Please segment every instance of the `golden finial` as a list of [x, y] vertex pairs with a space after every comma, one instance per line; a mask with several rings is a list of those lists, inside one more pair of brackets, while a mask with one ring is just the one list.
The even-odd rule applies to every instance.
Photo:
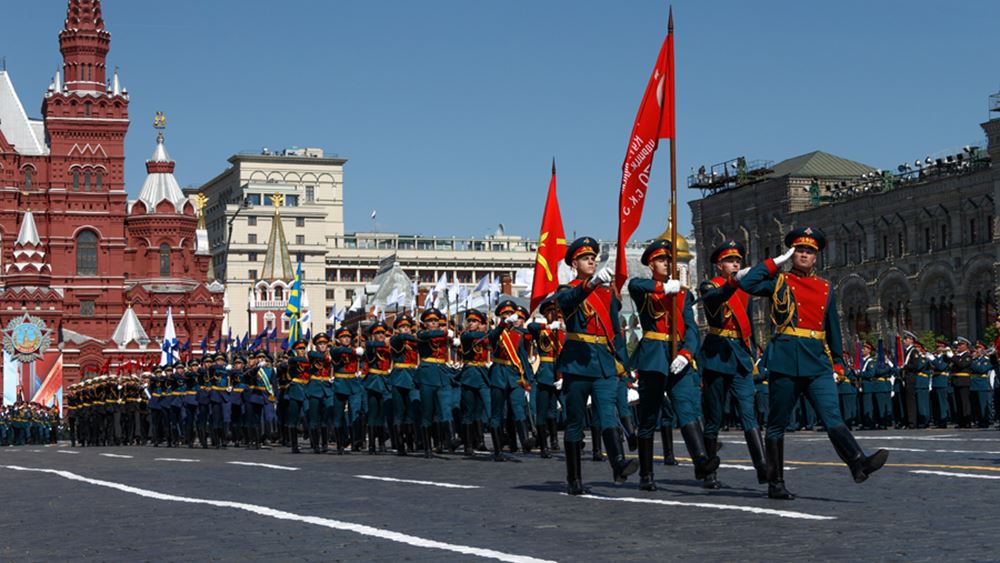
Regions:
[[198, 193], [195, 197], [195, 203], [198, 210], [200, 214], [204, 214], [204, 209], [209, 199], [206, 195], [202, 193]]
[[157, 111], [154, 117], [153, 124], [154, 128], [161, 130], [165, 128], [166, 124], [166, 118], [163, 112]]
[[285, 196], [279, 193], [274, 193], [273, 195], [269, 196], [276, 211], [284, 204]]

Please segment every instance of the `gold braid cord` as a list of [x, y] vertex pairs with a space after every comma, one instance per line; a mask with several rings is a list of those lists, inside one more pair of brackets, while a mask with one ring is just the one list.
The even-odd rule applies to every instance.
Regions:
[[[796, 303], [793, 297], [790, 289], [786, 286], [784, 273], [778, 275], [773, 293], [771, 298], [772, 302], [772, 308], [770, 317], [772, 323], [775, 327], [776, 334], [780, 333], [791, 324], [796, 310]], [[779, 323], [778, 318], [782, 319]]]

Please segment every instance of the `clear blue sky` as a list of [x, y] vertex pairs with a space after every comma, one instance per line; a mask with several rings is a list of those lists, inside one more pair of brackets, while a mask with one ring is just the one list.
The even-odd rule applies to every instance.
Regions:
[[[379, 230], [438, 235], [481, 236], [501, 222], [513, 233], [537, 237], [552, 156], [557, 158], [562, 211], [567, 232], [614, 238], [620, 168], [636, 109], [666, 28], [667, 4], [661, 1], [427, 2], [200, 0], [145, 1], [104, 0], [104, 14], [112, 39], [109, 65], [118, 67], [132, 98], [126, 162], [128, 190], [135, 195], [144, 177], [144, 162], [155, 146], [151, 118], [157, 109], [168, 115], [167, 141], [182, 185], [198, 185], [222, 171], [233, 152], [313, 145], [348, 158], [345, 197], [347, 230], [369, 230], [371, 209], [378, 209]], [[1000, 87], [1000, 55], [995, 40], [1000, 19], [994, 2], [869, 2], [676, 1], [678, 168], [682, 231], [690, 230], [689, 200], [699, 195], [683, 184], [691, 168], [740, 156], [777, 161], [818, 149], [884, 168], [983, 138], [978, 124], [987, 119], [987, 97]], [[66, 11], [64, 0], [4, 2], [5, 28], [0, 50], [29, 115], [38, 116], [41, 96], [60, 60], [57, 38]], [[652, 182], [639, 239], [662, 232], [668, 207], [668, 155], [665, 144], [656, 155]]]

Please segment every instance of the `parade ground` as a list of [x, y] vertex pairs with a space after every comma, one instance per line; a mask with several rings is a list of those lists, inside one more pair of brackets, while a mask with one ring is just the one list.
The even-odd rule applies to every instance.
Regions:
[[584, 459], [583, 474], [592, 496], [567, 497], [561, 451], [549, 460], [522, 454], [497, 464], [484, 452], [471, 459], [451, 454], [428, 460], [415, 456], [290, 454], [287, 448], [257, 451], [150, 447], [72, 448], [67, 444], [0, 448], [0, 481], [6, 516], [0, 526], [0, 561], [85, 560], [92, 561], [305, 560], [364, 560], [641, 561], [671, 559], [729, 560], [822, 559], [988, 560], [995, 557], [995, 510], [1000, 500], [1000, 433], [994, 431], [940, 430], [859, 432], [858, 438], [865, 450], [890, 449], [889, 464], [864, 484], [854, 484], [823, 432], [802, 431], [787, 436], [785, 478], [797, 501], [767, 500], [766, 485], [757, 485], [740, 433], [723, 433], [721, 478], [726, 489], [703, 491], [686, 459], [677, 467], [656, 466], [658, 493], [639, 492], [635, 478], [621, 487], [611, 483], [609, 465]]

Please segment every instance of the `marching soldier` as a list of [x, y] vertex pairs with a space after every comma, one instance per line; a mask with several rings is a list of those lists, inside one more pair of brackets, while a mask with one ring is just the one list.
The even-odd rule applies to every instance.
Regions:
[[915, 394], [917, 415], [916, 418], [916, 428], [921, 429], [928, 427], [931, 419], [930, 412], [930, 402], [929, 398], [932, 369], [931, 364], [933, 360], [933, 356], [928, 353], [922, 343], [918, 339], [915, 343], [919, 360], [917, 364], [917, 372], [915, 380]]
[[184, 394], [182, 398], [182, 403], [184, 411], [184, 432], [185, 440], [189, 448], [193, 448], [196, 434], [196, 423], [198, 412], [198, 396], [200, 388], [197, 377], [197, 371], [198, 362], [192, 359], [187, 362], [186, 370], [183, 372]]
[[424, 329], [416, 333], [417, 347], [420, 358], [420, 364], [416, 371], [415, 383], [420, 392], [421, 414], [421, 425], [425, 458], [432, 457], [431, 427], [433, 423], [442, 444], [446, 440], [450, 440], [450, 436], [441, 431], [445, 418], [450, 416], [450, 403], [447, 396], [449, 383], [445, 371], [448, 358], [448, 343], [454, 336], [453, 331], [440, 329], [438, 324], [445, 319], [440, 311], [433, 307], [424, 310], [420, 319]]
[[228, 378], [229, 374], [225, 364], [226, 358], [221, 353], [214, 357], [215, 363], [211, 366], [210, 409], [210, 424], [212, 432], [212, 444], [217, 449], [222, 449], [226, 447], [225, 424], [227, 417], [225, 412], [229, 407], [229, 383]]
[[949, 372], [950, 366], [949, 356], [951, 352], [945, 341], [939, 339], [935, 342], [936, 352], [931, 361], [932, 376], [931, 385], [931, 409], [936, 427], [942, 429], [946, 428], [951, 416], [951, 412], [948, 397], [948, 392], [950, 385], [950, 376]]
[[[335, 431], [338, 455], [343, 455], [349, 438], [352, 445], [351, 451], [357, 452], [362, 439], [358, 432], [356, 421], [360, 419], [362, 393], [364, 389], [358, 379], [359, 362], [364, 356], [364, 348], [351, 346], [355, 339], [355, 332], [347, 327], [339, 327], [334, 336], [338, 344], [330, 350], [329, 355], [333, 369], [333, 396], [332, 407], [327, 416], [327, 426]], [[349, 410], [349, 416], [345, 414], [345, 408]]]
[[990, 397], [991, 393], [989, 376], [992, 366], [987, 354], [985, 344], [977, 340], [971, 367], [970, 389], [972, 412], [972, 418], [979, 428], [988, 428], [990, 415]]
[[903, 361], [900, 369], [903, 386], [902, 390], [905, 402], [906, 426], [911, 429], [918, 428], [917, 389], [917, 377], [925, 360], [922, 353], [916, 348], [917, 338], [912, 332], [904, 331], [902, 340], [904, 347]]
[[487, 324], [487, 317], [481, 311], [473, 309], [466, 312], [466, 328], [462, 333], [456, 346], [459, 350], [461, 359], [463, 363], [460, 376], [462, 391], [462, 401], [465, 407], [462, 417], [462, 434], [464, 442], [464, 455], [470, 457], [474, 455], [475, 448], [480, 436], [475, 427], [487, 420], [491, 413], [491, 391], [489, 383], [490, 343], [488, 335], [484, 330]]
[[842, 418], [850, 431], [857, 422], [857, 389], [858, 371], [850, 364], [849, 359], [845, 353], [844, 360], [845, 369], [843, 374], [835, 374]]
[[412, 444], [416, 434], [415, 428], [416, 418], [416, 403], [419, 393], [415, 384], [415, 372], [419, 364], [420, 359], [417, 348], [417, 338], [412, 334], [413, 320], [409, 315], [404, 314], [396, 318], [393, 324], [394, 332], [389, 342], [390, 353], [393, 365], [389, 383], [392, 393], [393, 407], [392, 442], [398, 456], [404, 456], [407, 452], [407, 443]]
[[505, 440], [502, 432], [508, 405], [513, 416], [516, 432], [523, 451], [527, 454], [535, 444], [529, 438], [526, 418], [525, 392], [530, 384], [528, 380], [530, 371], [525, 344], [525, 333], [518, 329], [523, 320], [513, 301], [503, 301], [496, 308], [495, 315], [500, 322], [489, 334], [492, 351], [493, 363], [489, 372], [491, 413], [490, 420], [490, 429], [495, 461], [505, 461], [500, 446]]
[[[652, 279], [631, 278], [627, 288], [638, 310], [643, 335], [632, 361], [639, 374], [640, 417], [639, 440], [640, 488], [647, 491], [657, 491], [652, 471], [653, 441], [657, 420], [660, 415], [664, 392], [668, 395], [678, 417], [682, 436], [693, 461], [697, 480], [704, 480], [716, 471], [720, 462], [718, 456], [706, 448], [703, 430], [699, 421], [701, 399], [693, 360], [699, 352], [699, 339], [689, 292], [677, 280], [669, 279], [671, 245], [670, 241], [659, 239], [649, 244], [642, 255], [641, 262], [650, 268]], [[674, 335], [678, 338], [676, 356], [671, 348]]]
[[592, 237], [581, 237], [567, 247], [565, 262], [576, 270], [576, 279], [556, 292], [555, 298], [563, 315], [566, 329], [566, 340], [555, 369], [563, 375], [563, 392], [567, 426], [564, 438], [567, 469], [568, 492], [574, 496], [589, 492], [582, 484], [580, 456], [588, 396], [597, 407], [598, 420], [616, 483], [621, 484], [639, 468], [635, 459], [626, 461], [617, 430], [619, 422], [615, 414], [617, 378], [624, 374], [628, 360], [624, 338], [617, 320], [620, 309], [620, 300], [608, 286], [615, 274], [609, 267], [595, 274], [600, 247]]
[[387, 325], [380, 321], [369, 330], [369, 339], [364, 348], [365, 375], [362, 384], [366, 392], [368, 404], [367, 416], [368, 436], [368, 454], [385, 453], [387, 411], [391, 405], [392, 395], [389, 384], [392, 362], [389, 346], [387, 342], [389, 330]]
[[[711, 260], [719, 275], [700, 284], [699, 291], [709, 327], [700, 350], [701, 373], [703, 380], [705, 415], [705, 453], [710, 459], [717, 454], [719, 428], [722, 420], [724, 404], [731, 391], [735, 397], [737, 410], [740, 416], [749, 453], [760, 484], [767, 482], [762, 440], [754, 411], [754, 388], [753, 375], [757, 351], [752, 322], [752, 304], [748, 295], [742, 290], [734, 276], [741, 268], [746, 254], [744, 246], [735, 240], [722, 242], [712, 253]], [[704, 487], [711, 489], [722, 488], [714, 471], [704, 478]]]
[[556, 418], [558, 411], [558, 399], [559, 391], [556, 386], [561, 376], [555, 369], [556, 361], [563, 346], [566, 334], [562, 327], [561, 314], [557, 303], [552, 297], [542, 302], [539, 307], [540, 313], [545, 316], [546, 324], [530, 323], [527, 327], [537, 347], [539, 364], [535, 377], [537, 392], [535, 400], [535, 417], [541, 458], [550, 458], [550, 444], [557, 445], [557, 431]]
[[950, 354], [949, 364], [955, 396], [956, 418], [959, 428], [969, 428], [971, 424], [971, 409], [970, 390], [973, 358], [970, 352], [971, 341], [959, 335], [956, 345], [957, 353]]
[[[835, 384], [831, 374], [843, 372], [840, 326], [833, 292], [829, 282], [815, 275], [813, 271], [818, 254], [826, 245], [825, 235], [817, 228], [805, 227], [792, 230], [784, 239], [789, 251], [775, 259], [767, 259], [740, 275], [740, 286], [751, 295], [770, 296], [775, 333], [764, 355], [769, 369], [770, 416], [767, 429], [768, 493], [769, 498], [789, 500], [795, 498], [785, 487], [783, 478], [784, 448], [784, 433], [793, 404], [804, 393], [816, 410], [838, 455], [849, 467], [856, 483], [860, 483], [884, 465], [888, 457], [888, 451], [880, 450], [867, 457], [841, 418]], [[782, 265], [792, 259], [792, 269], [787, 272], [780, 271]]]
[[331, 383], [332, 375], [331, 359], [328, 350], [329, 340], [325, 333], [319, 333], [313, 337], [314, 350], [308, 352], [309, 370], [309, 378], [306, 387], [306, 393], [308, 401], [308, 421], [310, 436], [310, 446], [315, 454], [328, 452], [328, 437], [325, 422], [329, 410], [333, 408], [334, 394], [333, 384]]
[[292, 453], [296, 454], [300, 453], [298, 442], [298, 426], [308, 400], [307, 387], [310, 380], [309, 359], [306, 352], [308, 345], [307, 340], [301, 339], [292, 344], [292, 353], [288, 360], [287, 370], [288, 374], [288, 386], [285, 395], [287, 402], [287, 412], [286, 417], [282, 422], [287, 428]]

